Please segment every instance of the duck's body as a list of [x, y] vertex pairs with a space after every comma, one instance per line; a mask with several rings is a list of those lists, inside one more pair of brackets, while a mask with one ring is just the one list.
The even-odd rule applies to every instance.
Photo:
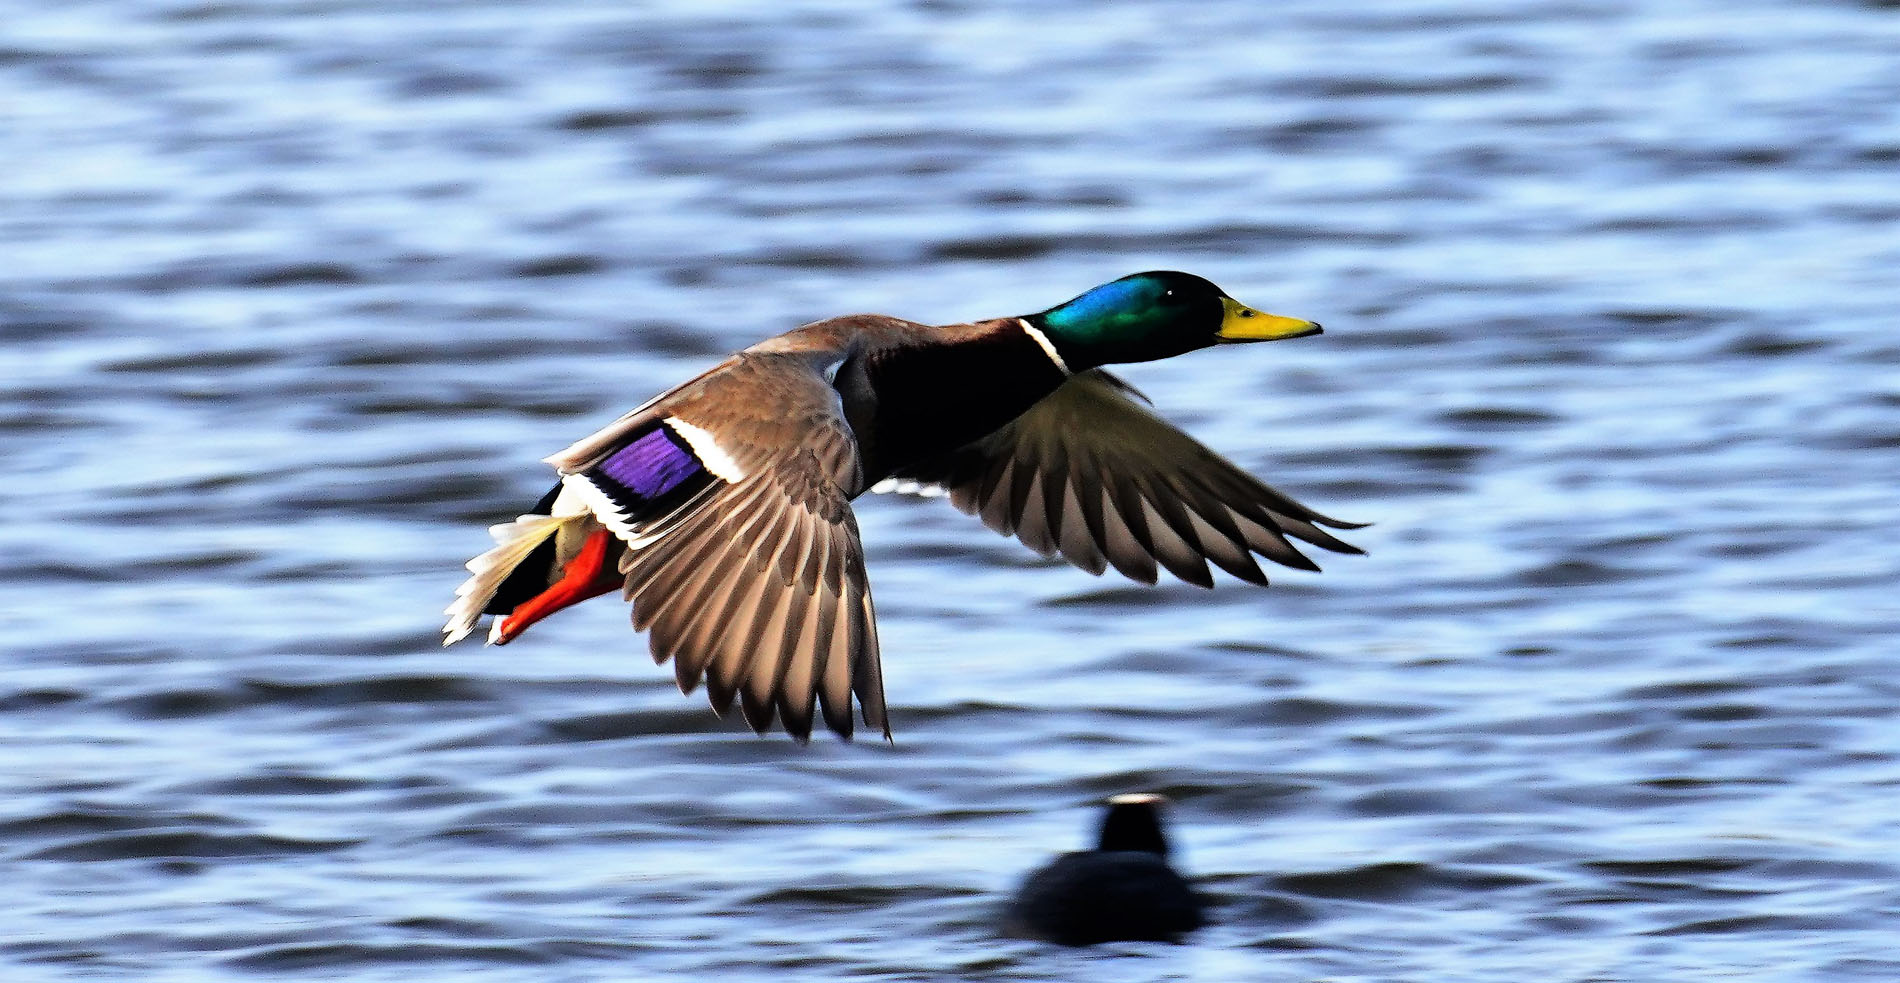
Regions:
[[1095, 849], [1066, 853], [1028, 875], [1003, 913], [1006, 932], [1077, 947], [1116, 941], [1172, 941], [1204, 925], [1203, 901], [1169, 862], [1169, 847], [1160, 818], [1161, 796], [1139, 794], [1117, 796], [1108, 802]]
[[[1222, 340], [1260, 340], [1317, 332], [1317, 325], [1250, 311], [1195, 276], [1167, 273], [1124, 278], [1043, 313], [938, 327], [872, 314], [819, 321], [754, 345], [548, 459], [562, 478], [529, 515], [491, 530], [500, 545], [472, 561], [445, 630], [447, 643], [467, 637], [483, 614], [499, 615], [489, 641], [503, 644], [553, 611], [618, 588], [632, 602], [635, 627], [649, 631], [656, 661], [672, 658], [683, 691], [705, 682], [715, 708], [725, 714], [737, 696], [749, 724], [762, 733], [777, 716], [795, 737], [808, 737], [816, 702], [831, 730], [849, 737], [853, 694], [867, 724], [888, 733], [872, 604], [850, 500], [886, 480], [947, 490], [955, 504], [1045, 554], [1058, 553], [1096, 574], [1110, 564], [1134, 578], [1154, 583], [1157, 563], [1192, 583], [1212, 585], [1204, 559], [1252, 582], [1266, 583], [1250, 552], [1311, 570], [1286, 534], [1334, 551], [1355, 551], [1315, 525], [1342, 526], [1269, 489], [1149, 412], [1099, 363], [1165, 357]], [[1125, 318], [1134, 304], [1146, 305], [1142, 318]]]

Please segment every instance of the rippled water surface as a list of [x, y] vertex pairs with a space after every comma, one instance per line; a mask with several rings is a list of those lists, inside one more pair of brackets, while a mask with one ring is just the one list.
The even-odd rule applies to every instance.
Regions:
[[[1900, 8], [1878, 2], [1375, 2], [866, 5], [0, 1], [1, 504], [1, 846], [5, 979], [783, 979], [1892, 980], [1900, 977], [1897, 522], [1900, 508]], [[871, 309], [938, 322], [1037, 310], [1127, 271], [1195, 270], [1259, 306], [1326, 322], [1324, 337], [1137, 366], [1127, 374], [1199, 437], [1328, 513], [1377, 523], [1320, 576], [1285, 571], [1273, 588], [1145, 588], [1041, 561], [937, 501], [862, 502], [897, 743], [761, 740], [678, 693], [610, 600], [575, 609], [507, 649], [439, 648], [437, 615], [490, 522], [511, 517], [547, 485], [540, 458], [727, 351], [814, 317]], [[1216, 924], [1184, 943], [1069, 951], [997, 935], [993, 907], [1027, 868], [1082, 841], [1101, 797], [1135, 789], [1172, 796], [1183, 865], [1214, 898]]]

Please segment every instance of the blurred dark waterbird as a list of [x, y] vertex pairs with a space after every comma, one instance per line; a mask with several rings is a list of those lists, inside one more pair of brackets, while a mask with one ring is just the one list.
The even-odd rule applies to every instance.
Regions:
[[1108, 566], [1151, 585], [1162, 567], [1190, 584], [1213, 586], [1208, 561], [1244, 581], [1267, 584], [1254, 554], [1293, 568], [1318, 569], [1287, 537], [1342, 554], [1360, 552], [1319, 527], [1358, 528], [1315, 512], [1252, 477], [1151, 412], [1143, 396], [1100, 366], [1163, 359], [1211, 346], [1317, 335], [1319, 324], [1249, 309], [1203, 278], [1181, 272], [1148, 272], [1117, 279], [1040, 313], [937, 327], [881, 315], [850, 315], [812, 323], [751, 346], [547, 459], [560, 479], [529, 513], [490, 530], [498, 546], [472, 560], [445, 627], [445, 645], [469, 636], [484, 615], [496, 615], [487, 639], [501, 645], [559, 609], [617, 589], [631, 603], [634, 628], [648, 632], [655, 661], [672, 660], [683, 693], [704, 682], [715, 711], [726, 716], [737, 699], [747, 723], [763, 734], [777, 718], [794, 738], [808, 740], [817, 707], [831, 731], [850, 737], [854, 695], [866, 725], [890, 737], [873, 607], [851, 501], [867, 490], [946, 494], [955, 506], [1034, 549], [1099, 575]]
[[1204, 925], [1201, 900], [1168, 861], [1170, 850], [1160, 813], [1167, 800], [1155, 794], [1132, 794], [1111, 797], [1104, 812], [1096, 849], [1066, 853], [1028, 875], [1004, 913], [1005, 929], [1010, 933], [1075, 946], [1117, 941], [1172, 941]]

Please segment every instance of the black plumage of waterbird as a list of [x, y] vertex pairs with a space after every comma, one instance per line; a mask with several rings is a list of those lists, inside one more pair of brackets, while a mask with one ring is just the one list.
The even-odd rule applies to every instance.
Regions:
[[1004, 912], [1006, 932], [1075, 947], [1115, 941], [1174, 941], [1205, 924], [1202, 900], [1169, 862], [1170, 848], [1160, 812], [1168, 800], [1154, 794], [1124, 794], [1108, 799], [1095, 849], [1066, 853], [1028, 875]]

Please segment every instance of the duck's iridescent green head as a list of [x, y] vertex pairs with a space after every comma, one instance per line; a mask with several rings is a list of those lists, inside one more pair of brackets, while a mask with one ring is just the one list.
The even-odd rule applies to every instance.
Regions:
[[1320, 326], [1312, 322], [1267, 314], [1242, 305], [1206, 279], [1182, 272], [1157, 271], [1134, 274], [1097, 287], [1063, 304], [1024, 318], [1050, 340], [1072, 372], [1102, 365], [1162, 359], [1222, 343], [1261, 341], [1320, 333]]

